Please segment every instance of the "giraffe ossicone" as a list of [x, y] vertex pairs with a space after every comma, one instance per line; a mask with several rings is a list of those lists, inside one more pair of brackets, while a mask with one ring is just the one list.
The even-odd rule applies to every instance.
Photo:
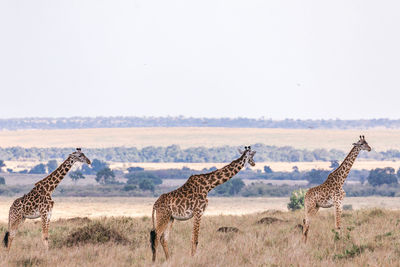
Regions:
[[194, 255], [197, 248], [200, 223], [201, 218], [207, 206], [208, 202], [207, 196], [210, 191], [217, 186], [226, 182], [239, 172], [246, 165], [256, 166], [253, 158], [256, 152], [251, 150], [251, 146], [247, 146], [244, 151], [238, 150], [241, 152], [241, 156], [226, 166], [222, 168], [209, 173], [190, 176], [186, 183], [179, 188], [171, 192], [162, 195], [158, 198], [153, 207], [152, 216], [153, 229], [150, 233], [150, 240], [152, 252], [152, 260], [155, 261], [158, 242], [162, 245], [166, 258], [169, 259], [169, 251], [167, 242], [174, 220], [188, 220], [194, 217], [192, 237], [192, 245], [191, 254]]
[[305, 213], [305, 217], [303, 221], [303, 238], [304, 242], [307, 242], [308, 233], [310, 224], [310, 218], [316, 214], [320, 208], [329, 208], [334, 206], [335, 210], [334, 214], [335, 216], [335, 228], [340, 230], [342, 207], [342, 200], [344, 199], [345, 193], [343, 186], [346, 179], [354, 162], [361, 150], [371, 151], [371, 148], [368, 144], [363, 135], [360, 135], [360, 138], [357, 143], [353, 143], [353, 147], [340, 166], [330, 173], [325, 181], [320, 185], [310, 188], [307, 192], [304, 199]]
[[71, 153], [65, 161], [55, 170], [42, 180], [36, 183], [33, 189], [28, 193], [14, 201], [10, 208], [9, 215], [8, 230], [4, 236], [3, 243], [9, 252], [13, 240], [17, 232], [19, 226], [27, 219], [33, 219], [41, 217], [42, 223], [42, 237], [46, 250], [48, 249], [48, 230], [54, 202], [51, 196], [52, 193], [68, 172], [74, 164], [76, 162], [91, 164], [91, 161], [82, 153], [80, 148], [77, 148], [75, 152]]

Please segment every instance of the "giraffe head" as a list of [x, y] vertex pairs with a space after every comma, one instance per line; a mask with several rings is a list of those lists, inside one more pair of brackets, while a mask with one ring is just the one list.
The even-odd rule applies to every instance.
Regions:
[[243, 157], [245, 162], [245, 166], [247, 166], [249, 163], [251, 166], [255, 166], [255, 162], [254, 162], [253, 158], [256, 153], [256, 151], [252, 151], [250, 146], [245, 146], [245, 150], [243, 151], [239, 149], [239, 153], [242, 154], [242, 158]]
[[353, 143], [354, 146], [360, 147], [361, 150], [371, 151], [371, 147], [370, 147], [365, 139], [365, 137], [360, 135], [360, 138], [358, 142], [357, 143]]
[[75, 152], [71, 153], [70, 156], [75, 162], [79, 162], [86, 163], [90, 165], [91, 163], [91, 161], [85, 156], [83, 152], [81, 152], [81, 148], [77, 148]]

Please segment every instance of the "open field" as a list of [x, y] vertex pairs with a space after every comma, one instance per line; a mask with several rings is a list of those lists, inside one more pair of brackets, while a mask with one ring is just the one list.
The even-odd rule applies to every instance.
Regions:
[[347, 130], [293, 129], [274, 129], [240, 128], [191, 127], [155, 128], [110, 128], [88, 129], [42, 130], [32, 130], [0, 131], [0, 147], [9, 147], [13, 146], [30, 147], [77, 147], [98, 148], [122, 146], [142, 148], [148, 146], [165, 146], [176, 144], [183, 148], [203, 146], [210, 147], [227, 145], [238, 146], [259, 143], [278, 146], [291, 146], [296, 148], [309, 149], [323, 148], [347, 151], [351, 149], [351, 144], [356, 141], [359, 134], [364, 134], [374, 150], [379, 151], [390, 149], [400, 149], [400, 144], [399, 140], [400, 130], [390, 129]]
[[[343, 226], [340, 233], [333, 230], [334, 220], [332, 211], [323, 211], [318, 214], [311, 224], [308, 243], [304, 244], [301, 239], [301, 231], [298, 226], [303, 216], [302, 212], [284, 212], [272, 210], [254, 214], [236, 215], [204, 216], [201, 223], [198, 250], [194, 257], [190, 257], [190, 245], [192, 221], [176, 222], [170, 234], [169, 243], [171, 258], [166, 262], [160, 245], [155, 265], [151, 263], [151, 253], [149, 245], [149, 232], [151, 228], [151, 221], [149, 217], [107, 217], [92, 219], [80, 218], [53, 220], [50, 226], [49, 251], [45, 252], [41, 241], [40, 222], [32, 221], [23, 224], [13, 243], [10, 253], [7, 255], [4, 249], [0, 249], [0, 266], [169, 266], [398, 266], [400, 254], [400, 238], [399, 223], [400, 211], [395, 211], [376, 209], [345, 211], [343, 215]], [[240, 232], [221, 233], [216, 230], [222, 226], [237, 227]], [[278, 220], [268, 223], [256, 223], [266, 217]], [[0, 228], [3, 235], [6, 224], [1, 222]]]
[[[194, 163], [172, 162], [163, 163], [143, 162], [107, 162], [110, 164], [110, 168], [114, 170], [119, 170], [126, 171], [127, 168], [132, 167], [141, 167], [147, 170], [174, 169], [182, 169], [184, 166], [194, 170], [203, 170], [204, 168], [208, 169], [212, 167], [220, 168], [228, 164], [226, 163]], [[294, 165], [298, 167], [299, 171], [308, 171], [312, 169], [323, 169], [330, 170], [330, 162], [320, 161], [316, 161], [312, 162], [256, 162], [256, 166], [250, 168], [253, 170], [264, 170], [264, 166], [270, 166], [273, 171], [277, 171], [292, 172]], [[396, 170], [400, 168], [400, 161], [382, 161], [364, 160], [360, 159], [355, 161], [352, 169], [361, 170], [365, 169], [369, 170], [377, 168], [391, 167]], [[29, 170], [34, 166], [40, 163], [46, 164], [48, 162], [32, 161], [5, 161], [7, 168], [11, 168], [16, 172], [27, 169]], [[74, 168], [75, 170], [78, 166], [77, 164]], [[60, 158], [58, 162], [62, 162]]]
[[[53, 219], [81, 217], [97, 218], [104, 216], [123, 216], [136, 217], [147, 216], [151, 217], [152, 206], [157, 198], [123, 197], [102, 198], [100, 197], [93, 198], [87, 197], [72, 197], [70, 198], [54, 198], [55, 204], [52, 215]], [[274, 210], [287, 211], [287, 205], [289, 198], [263, 198], [250, 197], [246, 198], [242, 197], [210, 197], [208, 206], [205, 215], [209, 216], [222, 215], [241, 215], [262, 212], [269, 210]], [[396, 210], [400, 210], [400, 198], [392, 197], [346, 197], [343, 204], [350, 204], [355, 209], [374, 208], [372, 207]], [[16, 197], [0, 197], [0, 222], [6, 222], [8, 219], [8, 212], [9, 208]]]

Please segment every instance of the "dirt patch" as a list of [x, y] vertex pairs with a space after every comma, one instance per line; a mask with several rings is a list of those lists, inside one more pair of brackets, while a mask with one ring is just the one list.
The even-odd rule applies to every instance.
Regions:
[[286, 221], [273, 217], [265, 217], [263, 218], [258, 221], [257, 220], [257, 224], [270, 224], [278, 222], [286, 222]]
[[218, 228], [217, 232], [228, 233], [233, 232], [237, 233], [235, 232], [239, 232], [239, 229], [235, 227], [222, 227]]
[[73, 246], [90, 243], [93, 244], [112, 242], [119, 244], [125, 244], [129, 243], [128, 239], [117, 231], [107, 226], [105, 226], [97, 222], [80, 228], [68, 235], [65, 240], [64, 245], [69, 246]]

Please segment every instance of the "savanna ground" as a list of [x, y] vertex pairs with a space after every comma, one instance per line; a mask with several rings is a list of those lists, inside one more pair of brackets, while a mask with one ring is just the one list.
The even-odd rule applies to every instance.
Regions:
[[212, 147], [228, 145], [233, 146], [242, 146], [251, 144], [260, 143], [277, 146], [290, 146], [300, 149], [336, 149], [349, 152], [352, 143], [356, 141], [359, 134], [364, 134], [374, 150], [379, 151], [390, 149], [400, 149], [398, 138], [400, 130], [396, 129], [358, 129], [354, 130], [314, 129], [273, 129], [251, 128], [229, 128], [207, 127], [146, 127], [144, 128], [107, 128], [85, 129], [39, 130], [0, 131], [0, 147], [7, 147], [17, 146], [24, 147], [80, 147], [93, 148], [116, 147], [121, 146], [142, 148], [148, 146], [168, 146], [174, 143], [182, 148], [205, 146], [203, 147]]
[[[301, 228], [297, 225], [302, 221], [303, 211], [287, 212], [275, 210], [243, 215], [204, 216], [202, 220], [197, 255], [190, 257], [190, 245], [192, 221], [176, 222], [170, 236], [169, 243], [172, 256], [166, 263], [161, 247], [158, 252], [156, 264], [152, 265], [149, 243], [149, 232], [151, 228], [151, 220], [149, 216], [139, 217], [126, 217], [78, 218], [53, 220], [50, 232], [50, 249], [46, 254], [41, 241], [40, 221], [29, 221], [22, 226], [8, 255], [4, 249], [0, 250], [0, 266], [7, 266], [213, 266], [399, 266], [400, 250], [400, 212], [376, 208], [351, 211], [345, 211], [343, 215], [343, 226], [341, 232], [333, 230], [334, 220], [332, 210], [321, 211], [311, 224], [308, 244], [302, 244]], [[222, 226], [239, 228], [237, 232], [216, 232]], [[0, 231], [4, 233], [6, 225], [3, 221], [0, 225]]]
[[[132, 167], [141, 167], [147, 170], [178, 169], [185, 167], [195, 170], [202, 170], [206, 167], [208, 169], [212, 167], [220, 168], [228, 164], [226, 162], [220, 163], [222, 162], [197, 163], [175, 162], [164, 162], [160, 163], [148, 162], [110, 162], [110, 169], [117, 170], [126, 171], [127, 168]], [[275, 162], [270, 161], [266, 162], [257, 162], [255, 166], [250, 169], [263, 171], [265, 166], [269, 166], [274, 172], [292, 172], [295, 165], [299, 171], [309, 171], [313, 169], [322, 169], [329, 170], [331, 169], [329, 161], [298, 162]], [[362, 159], [355, 161], [352, 169], [357, 170], [368, 170], [377, 168], [390, 167], [394, 168], [396, 170], [400, 168], [400, 161], [389, 161], [363, 160]], [[4, 161], [7, 167], [12, 169], [16, 172], [31, 168], [40, 163], [46, 164], [48, 161], [39, 162], [41, 161], [23, 161]], [[79, 166], [75, 166], [73, 170], [77, 169]], [[60, 163], [64, 159], [58, 159]]]

